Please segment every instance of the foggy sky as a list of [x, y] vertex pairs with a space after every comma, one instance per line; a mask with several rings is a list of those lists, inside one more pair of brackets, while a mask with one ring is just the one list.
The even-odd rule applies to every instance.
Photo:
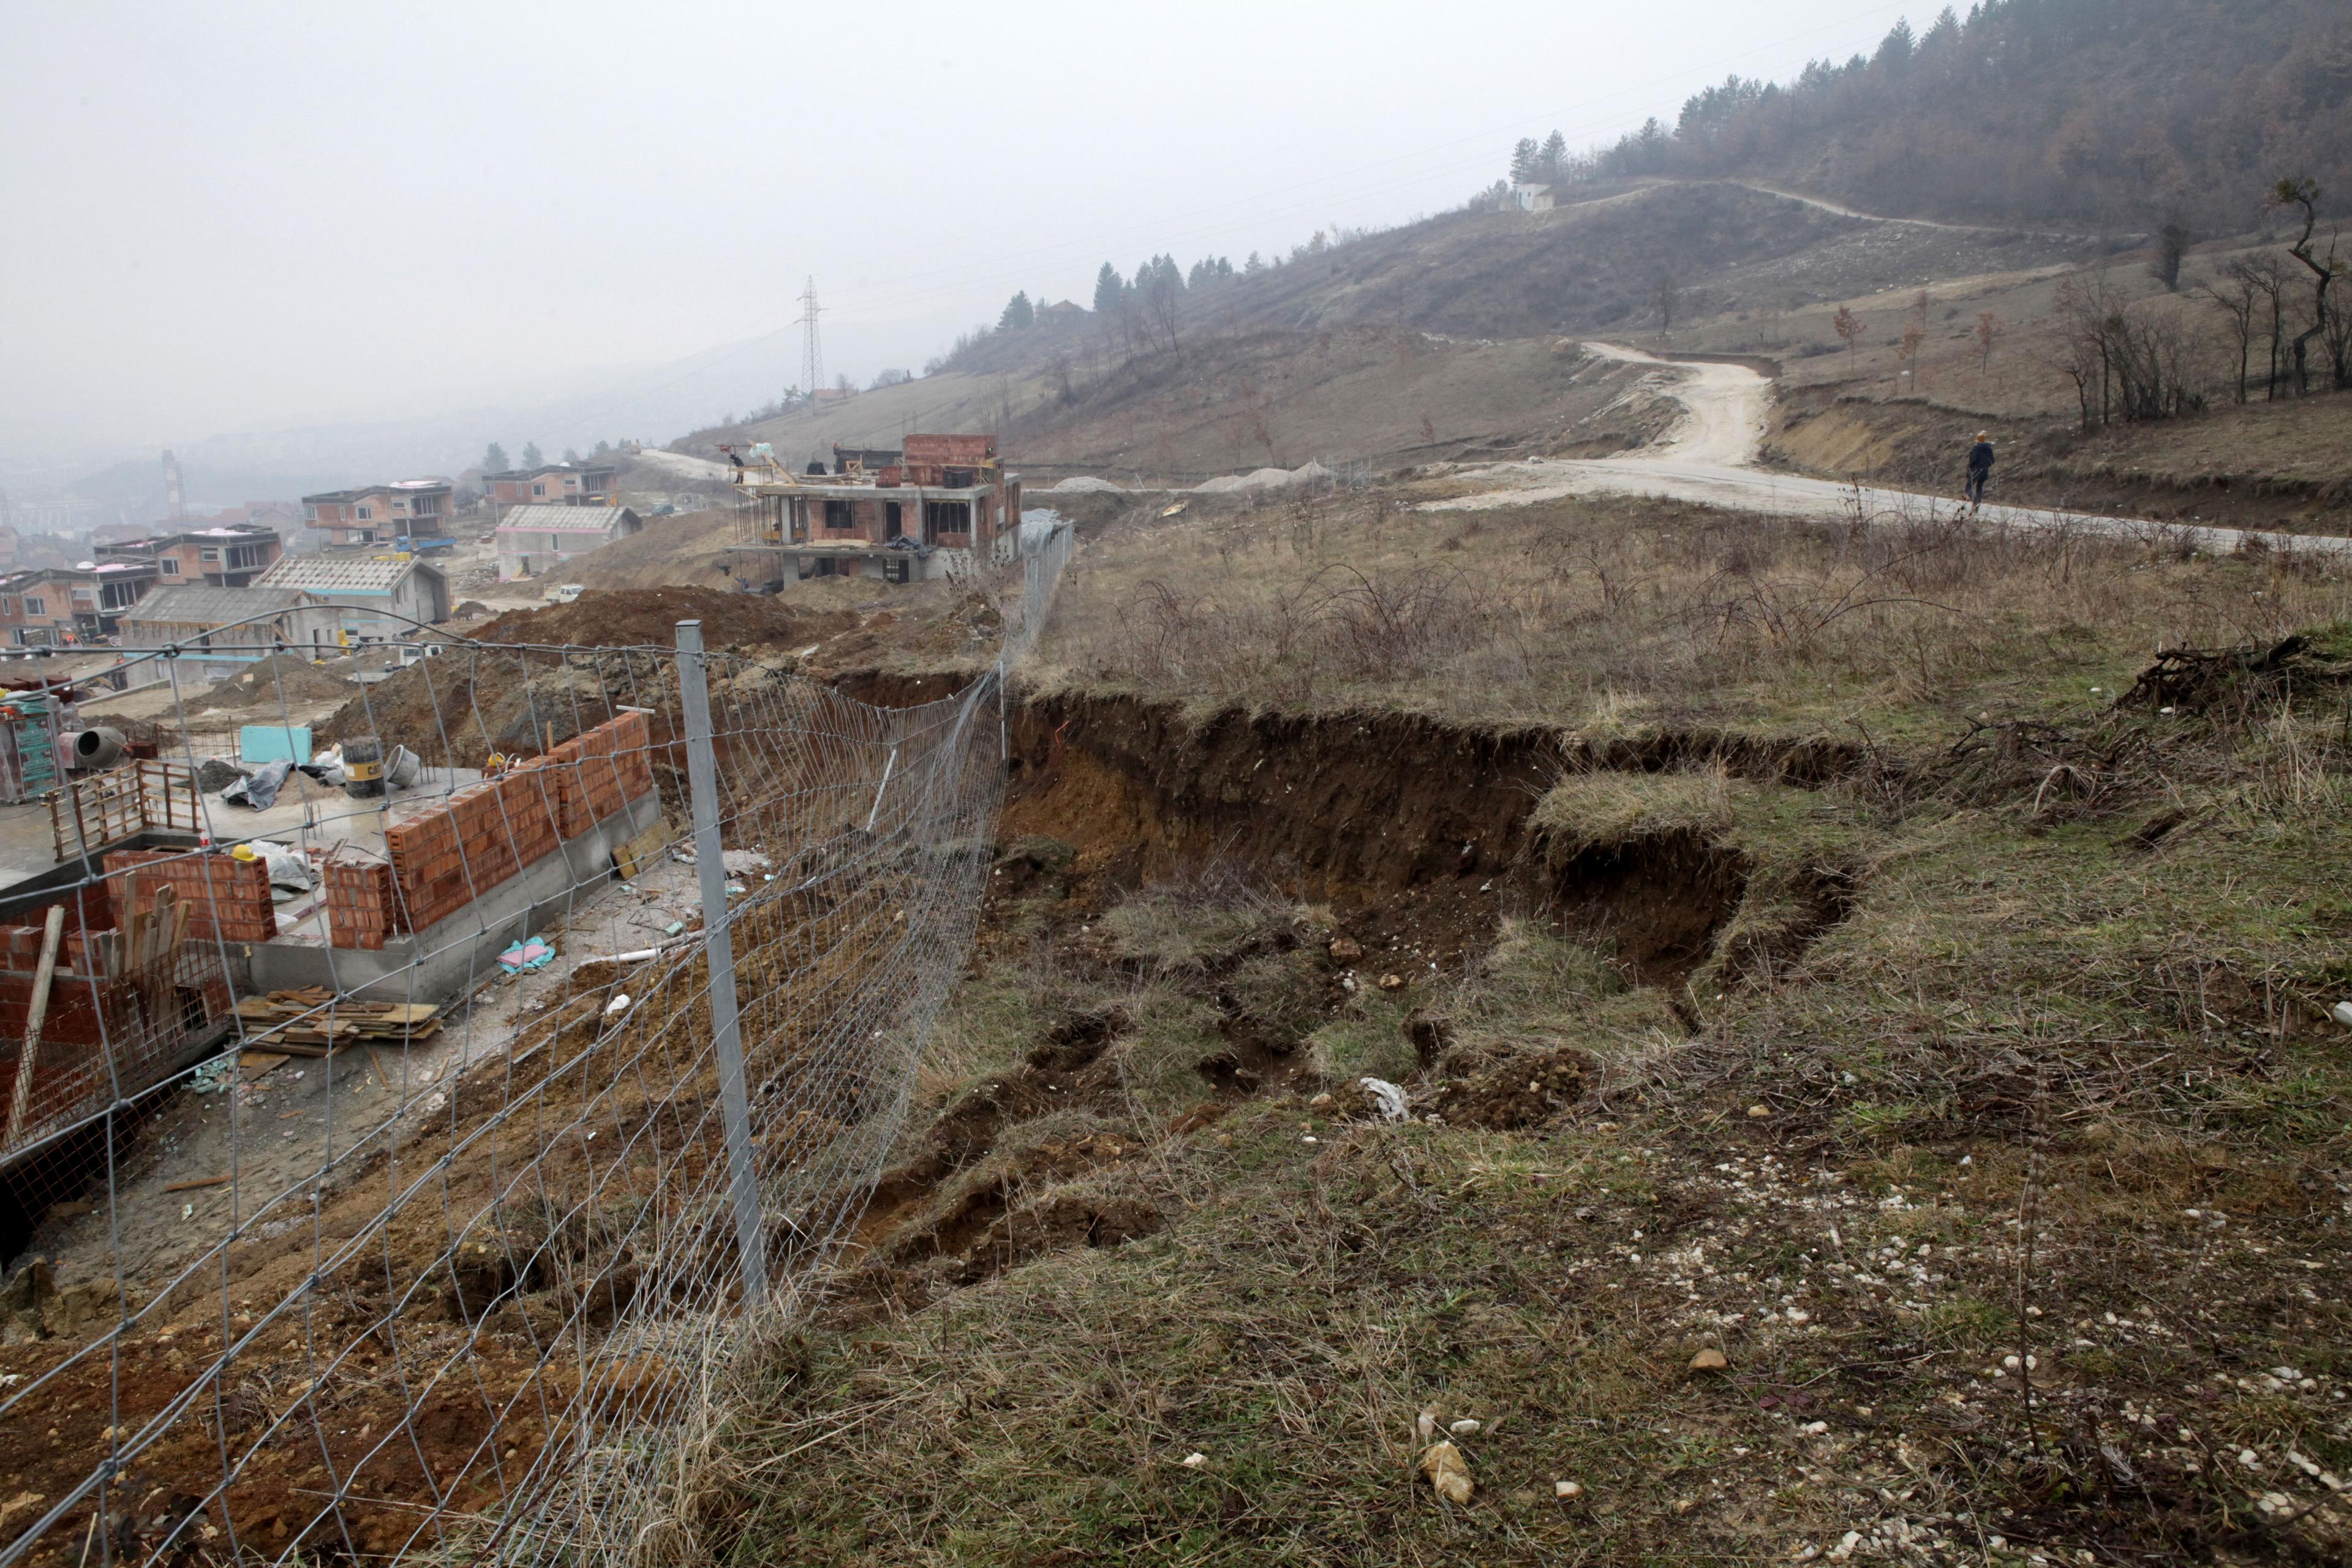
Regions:
[[[1841, 0], [1287, 4], [947, 4], [426, 5], [17, 0], [6, 8], [10, 62], [0, 121], [0, 452], [145, 447], [247, 428], [439, 413], [571, 384], [628, 384], [677, 360], [790, 326], [806, 275], [826, 300], [827, 373], [918, 365], [1018, 289], [1086, 302], [1101, 261], [1286, 250], [1325, 224], [1389, 224], [1455, 205], [1501, 173], [1512, 140], [1559, 128], [1574, 148], [1619, 133], [1725, 74], [1788, 75], [1810, 57], [1865, 50], [1906, 9], [1921, 26], [1936, 7]], [[677, 434], [585, 418], [576, 432], [516, 432], [560, 441]]]

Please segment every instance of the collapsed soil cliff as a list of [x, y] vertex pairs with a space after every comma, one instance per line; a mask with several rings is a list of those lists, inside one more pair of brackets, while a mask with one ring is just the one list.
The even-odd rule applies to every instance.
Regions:
[[[1001, 839], [1039, 835], [1076, 846], [1081, 874], [1126, 889], [1202, 867], [1228, 864], [1305, 903], [1330, 904], [1380, 940], [1406, 933], [1426, 958], [1447, 963], [1484, 947], [1504, 913], [1532, 911], [1615, 938], [1623, 964], [1644, 979], [1673, 983], [1704, 963], [1743, 895], [1751, 869], [1738, 852], [1687, 831], [1664, 832], [1601, 847], [1551, 847], [1533, 821], [1536, 805], [1563, 775], [1591, 772], [1652, 773], [1714, 767], [1745, 779], [1816, 788], [1863, 763], [1854, 747], [1825, 737], [1785, 739], [1692, 728], [1598, 739], [1538, 728], [1499, 731], [1454, 726], [1413, 714], [1295, 714], [1224, 710], [1199, 718], [1173, 703], [1126, 696], [1061, 693], [1018, 701], [1007, 714], [1009, 790]], [[847, 677], [842, 686], [867, 701], [908, 705], [944, 695], [946, 678]]]

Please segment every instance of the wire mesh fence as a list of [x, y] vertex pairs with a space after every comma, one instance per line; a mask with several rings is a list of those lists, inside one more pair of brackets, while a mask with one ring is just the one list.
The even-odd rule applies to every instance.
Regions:
[[868, 706], [778, 662], [705, 650], [691, 622], [670, 647], [438, 642], [445, 651], [360, 690], [306, 767], [288, 759], [272, 797], [184, 828], [131, 826], [115, 843], [82, 841], [52, 879], [0, 891], [0, 1103], [9, 1108], [1, 1156], [19, 1228], [42, 1215], [44, 1248], [0, 1288], [0, 1563], [630, 1560], [656, 1552], [713, 1384], [748, 1333], [802, 1310], [855, 1225], [904, 1115], [924, 1038], [969, 953], [1003, 794], [1004, 670], [1033, 642], [1071, 547], [1064, 527], [1016, 559], [996, 588], [1007, 629], [1002, 658], [952, 697], [902, 710]]

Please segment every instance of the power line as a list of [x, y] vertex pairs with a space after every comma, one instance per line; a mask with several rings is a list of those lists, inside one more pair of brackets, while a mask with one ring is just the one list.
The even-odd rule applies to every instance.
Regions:
[[819, 327], [819, 317], [823, 309], [818, 302], [812, 274], [807, 279], [803, 294], [800, 298], [803, 310], [799, 322], [803, 327], [803, 386], [813, 401], [823, 382], [823, 363]]

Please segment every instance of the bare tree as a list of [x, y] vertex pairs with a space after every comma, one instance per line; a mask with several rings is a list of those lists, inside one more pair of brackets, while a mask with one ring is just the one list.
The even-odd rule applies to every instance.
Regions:
[[1917, 369], [1920, 353], [1927, 336], [1925, 326], [1917, 319], [1906, 321], [1901, 340], [1897, 349], [1898, 375], [1906, 372], [1913, 376], [1912, 390], [1916, 392], [1919, 385]]
[[2260, 332], [2261, 291], [2242, 258], [2224, 266], [2217, 277], [2198, 285], [2198, 292], [2222, 315], [2237, 346], [2236, 403], [2247, 402], [2247, 383], [2252, 342]]
[[1833, 331], [1845, 342], [1851, 361], [1855, 353], [1859, 340], [1864, 335], [1866, 329], [1862, 321], [1845, 305], [1841, 305], [1832, 321]]
[[2336, 386], [2340, 390], [2352, 388], [2352, 305], [2339, 298], [2331, 303], [2328, 314], [2322, 327], [2322, 341], [2328, 352]]
[[2285, 339], [2289, 275], [2277, 257], [2266, 254], [2235, 259], [2229, 269], [2242, 277], [2257, 296], [2257, 315], [2268, 318], [2264, 331], [2268, 345], [2268, 360], [2265, 381], [2266, 402], [2277, 399], [2279, 374]]
[[[2272, 205], [2299, 208], [2303, 217], [2302, 234], [2288, 251], [2315, 276], [2315, 284], [2312, 321], [2293, 342], [2293, 363], [2297, 395], [2309, 395], [2307, 354], [2309, 342], [2325, 331], [2329, 319], [2328, 291], [2336, 278], [2343, 272], [2346, 265], [2337, 258], [2336, 236], [2331, 236], [2326, 257], [2315, 255], [2313, 247], [2317, 205], [2322, 194], [2315, 180], [2305, 178], [2281, 180], [2272, 192]], [[2352, 366], [2338, 361], [2335, 381], [2339, 390], [2352, 385]]]
[[1981, 310], [1978, 318], [1974, 334], [1980, 354], [1980, 377], [1989, 372], [1990, 360], [1996, 343], [2007, 331], [2007, 326], [1994, 311]]
[[2164, 285], [2168, 292], [2179, 292], [2182, 262], [2194, 238], [2189, 228], [2177, 219], [2160, 225], [2156, 236], [2156, 254], [2150, 264], [2150, 275]]
[[2100, 274], [2068, 279], [2058, 292], [2061, 350], [2056, 365], [2076, 386], [2084, 431], [2120, 420], [2126, 423], [2173, 417], [2203, 407], [2203, 398], [2191, 389], [2195, 381], [2189, 337], [2173, 315], [2126, 301]]
[[1660, 323], [1659, 329], [1662, 339], [1669, 333], [1681, 297], [1680, 283], [1672, 265], [1660, 267], [1653, 280], [1651, 291], [1651, 301], [1658, 312]]

